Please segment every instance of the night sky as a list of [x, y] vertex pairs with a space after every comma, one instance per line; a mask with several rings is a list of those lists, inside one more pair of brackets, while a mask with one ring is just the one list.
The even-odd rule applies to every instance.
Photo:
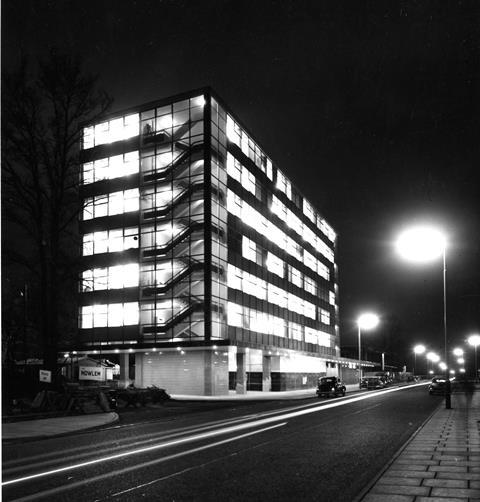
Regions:
[[480, 208], [479, 151], [480, 2], [372, 1], [337, 2], [286, 0], [227, 1], [97, 0], [3, 0], [2, 5], [2, 59], [4, 71], [17, 65], [21, 55], [42, 56], [52, 47], [82, 55], [88, 70], [100, 74], [102, 87], [116, 99], [112, 112], [202, 86], [212, 86], [253, 134], [274, 161], [338, 232], [341, 332], [342, 346], [356, 346], [355, 317], [364, 309], [374, 310], [385, 321], [361, 340], [379, 348], [389, 325], [395, 324], [407, 355], [404, 362], [411, 365], [413, 343], [424, 342], [437, 351], [443, 351], [442, 261], [420, 266], [400, 261], [392, 247], [399, 230], [410, 223], [429, 221], [440, 225], [448, 235], [447, 266], [447, 296], [449, 335], [452, 345], [462, 344], [468, 335], [480, 331]]

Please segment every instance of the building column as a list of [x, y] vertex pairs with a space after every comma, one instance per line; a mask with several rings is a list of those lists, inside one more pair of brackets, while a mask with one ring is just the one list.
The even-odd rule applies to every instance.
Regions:
[[237, 367], [236, 380], [236, 394], [246, 394], [247, 390], [247, 386], [246, 363], [246, 354], [237, 351], [236, 356]]
[[136, 353], [135, 356], [135, 379], [134, 383], [135, 387], [140, 388], [144, 387], [143, 386], [143, 354], [141, 353]]
[[120, 376], [119, 383], [119, 388], [126, 388], [130, 384], [129, 373], [129, 353], [119, 353]]
[[265, 356], [264, 354], [262, 362], [262, 390], [263, 392], [267, 392], [271, 391], [272, 386], [271, 385], [271, 356]]
[[213, 377], [214, 379], [213, 365], [212, 350], [205, 350], [204, 353], [204, 395], [209, 396], [214, 395], [215, 391]]

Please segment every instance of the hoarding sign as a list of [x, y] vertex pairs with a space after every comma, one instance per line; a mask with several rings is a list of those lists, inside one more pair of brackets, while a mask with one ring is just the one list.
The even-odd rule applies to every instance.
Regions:
[[51, 371], [47, 370], [39, 370], [39, 381], [42, 382], [51, 383]]
[[104, 381], [104, 367], [79, 366], [79, 380], [87, 380]]

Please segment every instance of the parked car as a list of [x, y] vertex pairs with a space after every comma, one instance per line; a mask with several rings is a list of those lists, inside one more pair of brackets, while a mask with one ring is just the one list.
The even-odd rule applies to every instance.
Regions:
[[368, 390], [375, 389], [380, 389], [384, 388], [387, 384], [386, 383], [381, 377], [376, 376], [372, 376], [370, 377], [366, 377], [362, 379], [360, 386], [361, 388], [370, 389]]
[[336, 397], [340, 395], [345, 397], [346, 390], [345, 386], [338, 377], [320, 377], [318, 380], [318, 384], [316, 393], [318, 397], [327, 397], [332, 396]]

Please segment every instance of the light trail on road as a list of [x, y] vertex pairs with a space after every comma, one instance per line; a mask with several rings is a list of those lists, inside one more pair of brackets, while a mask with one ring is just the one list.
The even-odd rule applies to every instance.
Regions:
[[[304, 405], [292, 408], [285, 412], [282, 410], [271, 411], [257, 414], [254, 421], [222, 428], [217, 430], [194, 435], [179, 439], [115, 454], [102, 457], [79, 463], [25, 476], [2, 482], [2, 486], [6, 486], [56, 474], [64, 472], [78, 469], [96, 464], [110, 462], [119, 459], [170, 447], [210, 438], [217, 436], [241, 431], [249, 428], [267, 426], [275, 422], [282, 421], [317, 412], [377, 397], [386, 394], [425, 385], [423, 383], [387, 389], [373, 393], [366, 393], [349, 398], [343, 398], [331, 403], [319, 403]], [[249, 418], [241, 417], [239, 421], [251, 419], [251, 414]]]
[[[246, 433], [199, 447], [188, 450], [139, 464], [112, 471], [83, 480], [46, 490], [30, 495], [12, 500], [11, 502], [26, 502], [50, 496], [56, 495], [64, 491], [68, 491], [72, 489], [80, 487], [86, 484], [104, 480], [109, 477], [121, 475], [131, 471], [140, 469], [164, 462], [170, 461], [180, 457], [192, 454], [239, 440], [274, 429], [285, 426], [287, 422]], [[158, 482], [171, 477], [178, 475], [198, 467], [199, 466], [195, 466], [190, 469], [184, 469], [184, 470], [153, 481]], [[146, 486], [153, 483], [152, 481], [141, 486], [137, 486], [125, 491], [126, 492]], [[119, 492], [111, 496], [117, 496], [123, 494]]]

